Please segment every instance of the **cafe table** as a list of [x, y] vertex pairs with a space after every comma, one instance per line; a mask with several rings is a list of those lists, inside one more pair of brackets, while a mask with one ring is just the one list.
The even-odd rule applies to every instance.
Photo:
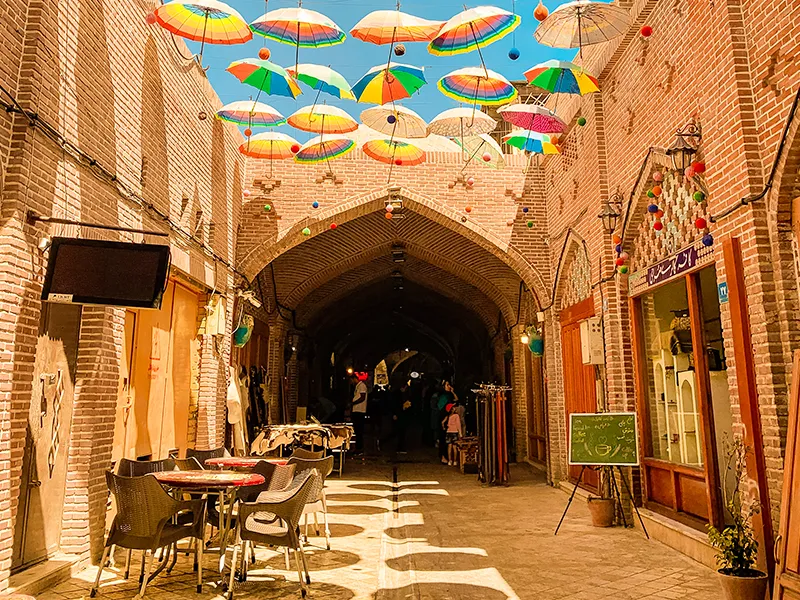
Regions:
[[288, 458], [268, 458], [260, 456], [248, 456], [244, 457], [226, 457], [210, 458], [205, 461], [205, 465], [214, 468], [236, 470], [251, 470], [258, 462], [263, 461], [277, 465], [284, 465], [288, 464]]
[[164, 487], [177, 490], [215, 494], [219, 495], [219, 510], [220, 554], [219, 569], [220, 573], [224, 573], [227, 544], [227, 539], [233, 520], [233, 509], [239, 489], [264, 484], [266, 479], [259, 474], [236, 471], [205, 471], [165, 471], [152, 473], [155, 477]]

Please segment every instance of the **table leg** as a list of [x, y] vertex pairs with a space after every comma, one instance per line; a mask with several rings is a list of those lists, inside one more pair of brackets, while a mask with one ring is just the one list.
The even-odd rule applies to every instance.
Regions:
[[227, 540], [233, 520], [233, 513], [236, 497], [237, 488], [233, 488], [228, 494], [227, 498], [228, 504], [227, 510], [225, 507], [225, 500], [226, 494], [224, 490], [220, 492], [220, 546], [220, 562], [219, 567], [220, 573], [224, 573], [226, 552], [227, 548]]

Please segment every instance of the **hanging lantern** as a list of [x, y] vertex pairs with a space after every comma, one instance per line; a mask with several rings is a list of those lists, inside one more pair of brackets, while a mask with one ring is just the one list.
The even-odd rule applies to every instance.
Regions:
[[534, 357], [540, 357], [544, 355], [544, 341], [543, 337], [539, 331], [532, 327], [529, 333], [529, 338], [528, 347]]
[[674, 142], [666, 151], [667, 155], [671, 158], [675, 171], [683, 172], [692, 165], [692, 158], [697, 152], [696, 146], [689, 142], [687, 138], [699, 141], [702, 136], [701, 127], [692, 119], [682, 128], [676, 131], [676, 137]]
[[234, 344], [237, 347], [242, 347], [247, 344], [251, 337], [254, 326], [254, 318], [250, 315], [242, 315], [238, 328], [233, 332]]

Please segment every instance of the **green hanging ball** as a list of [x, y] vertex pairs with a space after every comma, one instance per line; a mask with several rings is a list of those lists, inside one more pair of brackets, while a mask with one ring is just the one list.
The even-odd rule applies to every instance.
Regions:
[[302, 230], [302, 234], [305, 236], [310, 236], [311, 234], [311, 230], [307, 227]]
[[527, 225], [528, 228], [533, 228], [534, 224], [534, 222], [532, 221], [527, 221], [526, 225]]
[[577, 120], [577, 124], [581, 127], [585, 126], [587, 122], [586, 118], [581, 116]]
[[696, 202], [701, 203], [705, 201], [705, 196], [704, 192], [700, 191], [696, 191], [693, 195], [693, 198]]
[[627, 274], [629, 269], [628, 267], [629, 266], [623, 265], [618, 268], [618, 269], [621, 274]]
[[265, 204], [263, 208], [265, 212], [269, 212], [272, 210], [272, 206], [269, 204]]
[[651, 190], [648, 190], [647, 195], [649, 198], [653, 198], [655, 197], [655, 193]]

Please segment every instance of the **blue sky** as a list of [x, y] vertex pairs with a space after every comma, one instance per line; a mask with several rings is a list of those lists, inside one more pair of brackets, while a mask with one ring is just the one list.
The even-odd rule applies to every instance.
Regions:
[[[341, 73], [353, 85], [370, 67], [387, 62], [389, 46], [375, 46], [350, 37], [349, 31], [363, 16], [374, 10], [395, 9], [395, 0], [303, 0], [303, 7], [322, 12], [335, 21], [349, 35], [344, 43], [334, 47], [315, 49], [300, 49], [300, 62], [328, 65]], [[523, 72], [537, 63], [554, 58], [569, 60], [575, 55], [575, 50], [561, 50], [539, 45], [532, 36], [537, 23], [532, 14], [538, 0], [517, 0], [514, 9], [522, 18], [522, 23], [514, 32], [483, 50], [487, 66], [512, 80], [524, 79]], [[258, 92], [255, 88], [242, 84], [224, 69], [237, 58], [257, 57], [258, 50], [265, 45], [270, 49], [272, 61], [286, 67], [294, 64], [295, 54], [294, 47], [255, 36], [249, 43], [230, 46], [206, 45], [203, 62], [209, 79], [223, 103], [252, 98]], [[429, 120], [443, 110], [457, 106], [456, 102], [442, 95], [436, 86], [438, 80], [452, 70], [480, 64], [477, 51], [455, 56], [438, 57], [428, 53], [426, 44], [406, 44], [407, 52], [398, 62], [424, 67], [428, 84], [403, 104]], [[444, 21], [463, 10], [463, 0], [409, 0], [401, 3], [401, 10], [423, 18]], [[261, 101], [271, 105], [287, 116], [299, 108], [314, 103], [316, 92], [301, 84], [304, 93], [296, 99], [262, 95]], [[264, 14], [266, 3], [262, 0], [225, 0], [249, 22]], [[347, 111], [358, 120], [360, 112], [372, 105], [339, 100], [323, 93], [320, 98]], [[269, 10], [297, 6], [296, 0], [269, 0]], [[491, 4], [510, 11], [512, 7], [512, 0], [466, 4], [470, 8], [482, 4]], [[302, 141], [311, 136], [284, 126], [277, 129], [293, 135]], [[517, 61], [510, 60], [507, 53], [515, 44], [521, 55]], [[545, 0], [545, 4], [551, 11], [566, 0]], [[197, 52], [199, 45], [189, 42], [191, 48]]]

